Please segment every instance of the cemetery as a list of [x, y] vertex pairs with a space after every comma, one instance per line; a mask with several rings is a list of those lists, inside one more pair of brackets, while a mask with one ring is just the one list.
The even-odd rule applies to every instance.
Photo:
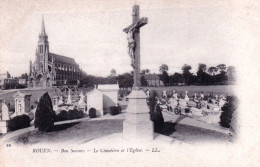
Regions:
[[[9, 140], [26, 144], [35, 142], [38, 137], [46, 141], [50, 139], [47, 133], [52, 137], [63, 136], [54, 141], [77, 140], [84, 143], [89, 140], [100, 141], [106, 141], [107, 138], [118, 139], [131, 142], [146, 142], [155, 141], [159, 142], [163, 141], [170, 144], [173, 140], [178, 141], [190, 141], [195, 138], [200, 139], [205, 138], [214, 139], [218, 138], [229, 141], [234, 131], [232, 124], [235, 118], [233, 113], [236, 112], [236, 99], [232, 96], [228, 96], [222, 92], [208, 89], [205, 91], [192, 90], [192, 86], [185, 90], [177, 87], [173, 89], [169, 87], [153, 88], [153, 90], [141, 86], [140, 77], [140, 29], [148, 23], [148, 18], [144, 17], [140, 18], [138, 5], [134, 5], [132, 11], [132, 24], [122, 30], [127, 34], [128, 48], [128, 53], [131, 59], [131, 65], [133, 69], [133, 77], [134, 83], [130, 93], [119, 96], [120, 92], [119, 84], [103, 84], [95, 85], [93, 89], [88, 91], [82, 90], [74, 91], [74, 88], [63, 89], [66, 91], [54, 91], [58, 88], [51, 88], [47, 91], [42, 91], [35, 105], [35, 94], [26, 91], [13, 93], [12, 97], [1, 99], [0, 132], [3, 138], [9, 134], [14, 133], [18, 130], [34, 127], [30, 131], [16, 136]], [[5, 100], [14, 101], [12, 112]], [[205, 135], [199, 135], [192, 132], [200, 132]]]

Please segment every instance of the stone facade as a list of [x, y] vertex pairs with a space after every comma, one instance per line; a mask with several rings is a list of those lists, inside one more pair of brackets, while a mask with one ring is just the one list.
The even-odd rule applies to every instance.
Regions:
[[48, 36], [45, 30], [44, 20], [42, 20], [42, 25], [41, 32], [39, 35], [38, 45], [36, 49], [35, 58], [35, 60], [33, 64], [31, 60], [30, 62], [30, 69], [28, 83], [28, 87], [50, 87], [53, 85], [64, 85], [62, 84], [74, 85], [79, 84], [79, 80], [81, 79], [81, 71], [78, 64], [76, 63], [74, 59], [69, 57], [63, 56], [49, 52], [49, 47]]

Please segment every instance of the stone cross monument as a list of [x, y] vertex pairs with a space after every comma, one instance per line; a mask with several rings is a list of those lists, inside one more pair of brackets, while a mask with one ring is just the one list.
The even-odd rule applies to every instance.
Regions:
[[138, 5], [134, 5], [132, 11], [132, 24], [123, 30], [126, 34], [127, 32], [128, 48], [128, 53], [131, 58], [131, 64], [133, 68], [134, 78], [134, 88], [141, 86], [140, 77], [140, 28], [146, 24], [148, 23], [148, 19], [146, 17], [140, 18], [139, 13], [139, 7]]
[[132, 92], [128, 95], [129, 102], [126, 111], [126, 118], [123, 124], [123, 135], [125, 139], [129, 140], [140, 141], [144, 141], [153, 140], [154, 136], [154, 128], [153, 123], [150, 119], [149, 108], [146, 101], [147, 97], [143, 90], [139, 89], [141, 85], [140, 80], [140, 29], [143, 25], [147, 24], [148, 18], [139, 18], [139, 6], [134, 4], [132, 12], [133, 22], [129, 27], [122, 30], [127, 33], [128, 47], [128, 53], [131, 58], [131, 64], [133, 68], [134, 72], [134, 85]]

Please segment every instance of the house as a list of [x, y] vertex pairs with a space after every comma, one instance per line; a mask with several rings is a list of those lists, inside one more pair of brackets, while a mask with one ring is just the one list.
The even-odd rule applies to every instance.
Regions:
[[158, 74], [144, 74], [143, 76], [147, 82], [148, 84], [148, 86], [163, 86], [164, 85], [162, 81], [160, 79]]

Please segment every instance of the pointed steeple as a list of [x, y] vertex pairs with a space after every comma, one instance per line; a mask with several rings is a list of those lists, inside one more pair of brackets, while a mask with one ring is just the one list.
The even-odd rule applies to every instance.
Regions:
[[42, 14], [42, 21], [41, 34], [44, 35], [45, 35], [45, 31], [44, 18]]

